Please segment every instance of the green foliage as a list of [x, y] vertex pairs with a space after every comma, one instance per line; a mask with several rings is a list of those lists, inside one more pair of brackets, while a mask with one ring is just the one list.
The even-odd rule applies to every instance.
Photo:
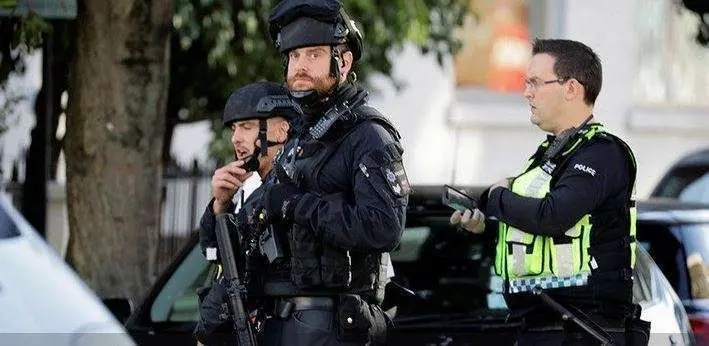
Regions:
[[[229, 1], [225, 0], [176, 0], [176, 8], [173, 23], [175, 29], [172, 44], [171, 83], [167, 116], [180, 123], [208, 118], [218, 119], [229, 94], [238, 87], [263, 79], [278, 81], [283, 81], [283, 59], [277, 52], [268, 34], [267, 17], [276, 1], [262, 0]], [[351, 0], [343, 2], [349, 14], [357, 23], [364, 36], [365, 46], [365, 55], [355, 68], [361, 82], [372, 73], [390, 74], [394, 62], [389, 54], [393, 50], [400, 50], [406, 42], [413, 42], [425, 53], [435, 54], [440, 64], [445, 56], [451, 54], [460, 46], [455, 36], [455, 29], [462, 24], [467, 9], [465, 0]], [[228, 131], [222, 131], [220, 122], [215, 121], [215, 138], [210, 149], [214, 156], [224, 159], [231, 157], [233, 153], [228, 141]]]
[[42, 18], [33, 12], [31, 12], [22, 18], [18, 34], [15, 37], [14, 47], [18, 47], [30, 50], [37, 48], [43, 43], [42, 35], [50, 30], [50, 25]]
[[0, 8], [5, 9], [10, 9], [14, 8], [17, 4], [17, 0], [0, 0]]
[[[22, 58], [41, 46], [43, 33], [51, 29], [47, 22], [31, 11], [26, 15], [18, 17], [0, 17], [0, 135], [6, 130], [9, 124], [13, 120], [9, 119], [13, 109], [24, 97], [8, 89], [7, 82], [11, 74], [20, 74], [24, 72], [25, 68]], [[13, 9], [17, 4], [17, 0], [0, 0], [0, 8]]]

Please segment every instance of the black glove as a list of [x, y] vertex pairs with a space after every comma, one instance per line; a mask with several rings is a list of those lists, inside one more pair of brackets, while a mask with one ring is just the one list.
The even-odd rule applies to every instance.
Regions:
[[267, 217], [272, 221], [283, 221], [292, 220], [294, 216], [295, 207], [298, 201], [302, 196], [297, 186], [291, 182], [287, 182], [283, 183], [279, 183], [269, 186], [264, 193], [264, 199], [265, 203], [264, 207], [267, 213]]

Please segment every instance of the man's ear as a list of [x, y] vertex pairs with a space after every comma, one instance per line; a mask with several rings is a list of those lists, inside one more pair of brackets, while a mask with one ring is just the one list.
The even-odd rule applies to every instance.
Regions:
[[565, 85], [566, 97], [567, 100], [572, 100], [580, 97], [583, 102], [585, 90], [584, 86], [575, 79], [571, 78]]
[[285, 142], [288, 138], [288, 132], [290, 128], [289, 122], [284, 118], [280, 116], [275, 116], [268, 119], [268, 130], [269, 136], [273, 141], [280, 142]]
[[282, 133], [278, 135], [283, 137], [278, 140], [280, 141], [284, 141], [288, 140], [288, 135], [290, 128], [290, 124], [288, 121], [284, 120], [283, 120], [280, 125], [281, 131]]
[[353, 55], [351, 51], [347, 50], [349, 51], [346, 51], [341, 54], [340, 65], [340, 70], [341, 74], [343, 77], [348, 75], [352, 68], [353, 59]]

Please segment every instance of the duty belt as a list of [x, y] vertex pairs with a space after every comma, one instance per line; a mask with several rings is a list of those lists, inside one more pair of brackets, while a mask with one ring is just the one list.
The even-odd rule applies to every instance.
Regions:
[[562, 277], [556, 276], [525, 278], [517, 278], [509, 279], [509, 293], [532, 292], [534, 289], [539, 288], [543, 290], [548, 289], [582, 286], [587, 285], [590, 274], [588, 273], [580, 273], [575, 275]]
[[334, 299], [330, 297], [309, 297], [300, 296], [296, 297], [292, 297], [277, 299], [274, 305], [273, 315], [284, 319], [288, 318], [293, 311], [308, 310], [314, 309], [319, 310], [332, 310], [334, 307]]

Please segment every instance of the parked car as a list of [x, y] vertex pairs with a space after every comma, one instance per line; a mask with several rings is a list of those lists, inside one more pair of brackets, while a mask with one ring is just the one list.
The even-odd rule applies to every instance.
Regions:
[[688, 154], [683, 157], [677, 162], [670, 167], [653, 190], [651, 194], [652, 197], [677, 198], [683, 201], [703, 202], [705, 203], [709, 202], [709, 149], [705, 149]]
[[682, 301], [688, 314], [692, 329], [699, 345], [709, 345], [709, 274], [709, 267], [705, 264], [709, 257], [709, 205], [659, 199], [644, 205], [643, 212], [639, 214], [639, 225], [638, 238], [660, 268]]
[[98, 298], [81, 280], [76, 274], [38, 234], [4, 196], [0, 196], [0, 345], [53, 345], [64, 346], [95, 345], [134, 345], [133, 341], [122, 326]]
[[[391, 255], [396, 275], [387, 287], [387, 297], [384, 303], [385, 308], [396, 306], [396, 327], [389, 333], [389, 344], [396, 345], [491, 344], [506, 345], [514, 342], [515, 333], [524, 321], [508, 318], [508, 312], [501, 294], [502, 284], [500, 278], [490, 274], [493, 248], [482, 243], [481, 236], [457, 230], [448, 223], [451, 210], [441, 204], [441, 186], [416, 186], [410, 200], [405, 231], [399, 247]], [[198, 245], [198, 236], [193, 234], [184, 248], [162, 275], [127, 321], [126, 326], [137, 342], [143, 345], [196, 345], [191, 333], [198, 317], [198, 308], [195, 290], [209, 282], [214, 270], [203, 257]], [[691, 335], [686, 314], [680, 301], [665, 278], [646, 252], [640, 249], [637, 255], [634, 291], [634, 300], [643, 306], [642, 318], [652, 322], [652, 345], [691, 344]], [[407, 296], [402, 286], [414, 292]]]

